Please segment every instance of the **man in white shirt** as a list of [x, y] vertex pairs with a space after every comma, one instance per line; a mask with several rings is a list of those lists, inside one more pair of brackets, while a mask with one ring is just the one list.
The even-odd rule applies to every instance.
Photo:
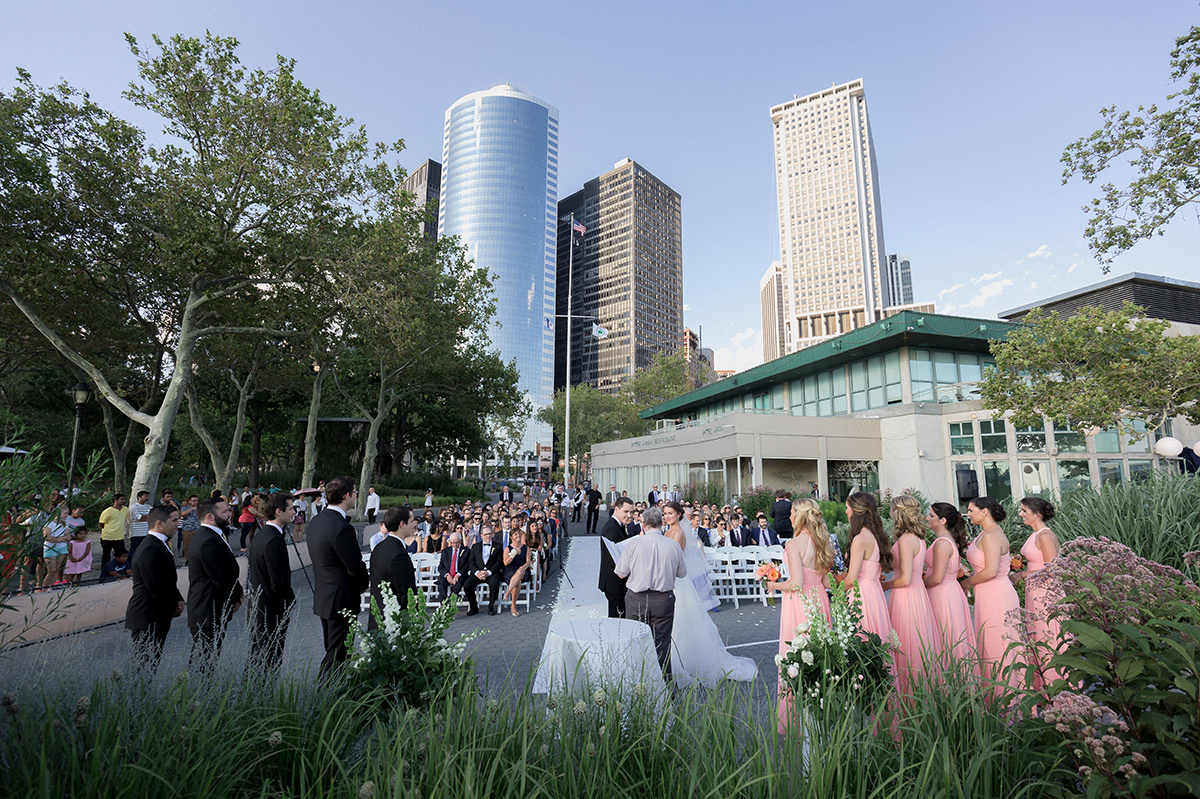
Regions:
[[375, 524], [377, 515], [380, 508], [381, 499], [372, 485], [368, 490], [368, 494], [366, 504], [367, 524]]
[[149, 531], [148, 519], [152, 506], [150, 502], [150, 492], [144, 490], [137, 492], [135, 504], [131, 505], [129, 520], [130, 545], [129, 549], [131, 560], [137, 548], [142, 542]]
[[676, 578], [684, 578], [687, 574], [682, 550], [674, 540], [666, 538], [662, 533], [662, 511], [656, 507], [649, 507], [642, 514], [643, 534], [627, 542], [614, 569], [616, 576], [626, 579], [626, 617], [644, 622], [651, 628], [659, 662], [665, 678], [671, 677], [670, 649], [675, 603], [674, 587]]

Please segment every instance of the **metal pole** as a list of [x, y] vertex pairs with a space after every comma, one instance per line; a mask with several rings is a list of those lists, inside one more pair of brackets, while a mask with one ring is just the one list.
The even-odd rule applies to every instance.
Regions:
[[78, 439], [80, 435], [82, 412], [83, 406], [80, 402], [75, 404], [75, 423], [69, 467], [67, 486], [68, 505], [71, 500], [70, 499], [74, 494], [74, 482], [76, 466]]
[[571, 486], [570, 436], [571, 404], [571, 344], [573, 319], [572, 314], [573, 282], [573, 256], [575, 229], [574, 224], [574, 212], [570, 213], [569, 230], [570, 241], [569, 248], [568, 283], [568, 292], [566, 320], [567, 329], [565, 350], [566, 354], [564, 448], [564, 461], [565, 489], [569, 490]]

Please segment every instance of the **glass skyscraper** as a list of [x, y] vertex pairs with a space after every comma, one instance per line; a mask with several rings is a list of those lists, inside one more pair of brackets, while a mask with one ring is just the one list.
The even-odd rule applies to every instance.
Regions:
[[[438, 234], [458, 236], [477, 266], [487, 268], [493, 276], [498, 314], [486, 334], [506, 361], [515, 359], [520, 375], [519, 386], [536, 410], [551, 403], [554, 363], [558, 141], [558, 111], [546, 103], [505, 83], [487, 90], [465, 95], [445, 112]], [[530, 420], [520, 449], [537, 457], [549, 458], [551, 439], [550, 426]]]

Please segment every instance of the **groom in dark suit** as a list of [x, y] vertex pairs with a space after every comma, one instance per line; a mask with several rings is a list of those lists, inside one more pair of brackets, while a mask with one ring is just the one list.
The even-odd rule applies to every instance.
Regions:
[[[384, 607], [381, 586], [387, 584], [402, 610], [407, 610], [411, 592], [416, 591], [415, 570], [411, 558], [401, 537], [414, 532], [418, 522], [409, 507], [395, 507], [388, 510], [383, 519], [382, 526], [387, 535], [371, 552], [369, 572], [371, 597], [382, 612]], [[373, 612], [368, 621], [368, 630], [374, 630], [378, 625]]]
[[313, 612], [321, 619], [325, 652], [319, 671], [321, 678], [328, 675], [347, 658], [346, 639], [349, 633], [350, 621], [341, 611], [347, 610], [356, 616], [360, 606], [360, 596], [369, 586], [367, 567], [363, 561], [356, 531], [347, 518], [356, 501], [355, 481], [349, 477], [336, 477], [325, 485], [326, 508], [306, 525], [306, 536], [314, 580]]
[[148, 516], [149, 536], [145, 545], [139, 547], [130, 569], [132, 576], [132, 594], [127, 607], [125, 625], [131, 632], [136, 656], [145, 659], [147, 665], [157, 667], [173, 618], [181, 616], [186, 603], [177, 586], [178, 574], [173, 556], [166, 541], [173, 537], [178, 526], [179, 511], [159, 505], [152, 508]]
[[[598, 587], [608, 598], [608, 618], [625, 618], [626, 581], [614, 573], [615, 562], [606, 545], [601, 541], [599, 581]], [[601, 531], [602, 537], [618, 544], [630, 537], [626, 526], [630, 521], [633, 502], [627, 497], [621, 497], [615, 503], [610, 516]]]

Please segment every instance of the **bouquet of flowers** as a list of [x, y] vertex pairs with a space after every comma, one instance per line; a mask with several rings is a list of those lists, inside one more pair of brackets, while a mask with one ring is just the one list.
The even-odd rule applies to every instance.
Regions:
[[774, 582], [779, 580], [781, 576], [778, 566], [772, 561], [765, 561], [759, 563], [756, 571], [756, 575], [760, 580], [762, 584], [762, 589], [769, 605], [775, 604], [774, 594], [768, 590], [767, 582]]
[[814, 599], [806, 593], [801, 598], [808, 620], [798, 626], [786, 654], [776, 656], [782, 688], [805, 702], [823, 706], [825, 697], [837, 695], [841, 703], [869, 712], [881, 695], [892, 687], [892, 652], [900, 646], [894, 632], [886, 642], [876, 634], [861, 630], [861, 601], [840, 582], [831, 588], [831, 624], [825, 624], [822, 610]]
[[1012, 555], [1010, 563], [1010, 567], [1011, 571], [1018, 572], [1024, 570], [1026, 566], [1024, 559], [1019, 555]]

